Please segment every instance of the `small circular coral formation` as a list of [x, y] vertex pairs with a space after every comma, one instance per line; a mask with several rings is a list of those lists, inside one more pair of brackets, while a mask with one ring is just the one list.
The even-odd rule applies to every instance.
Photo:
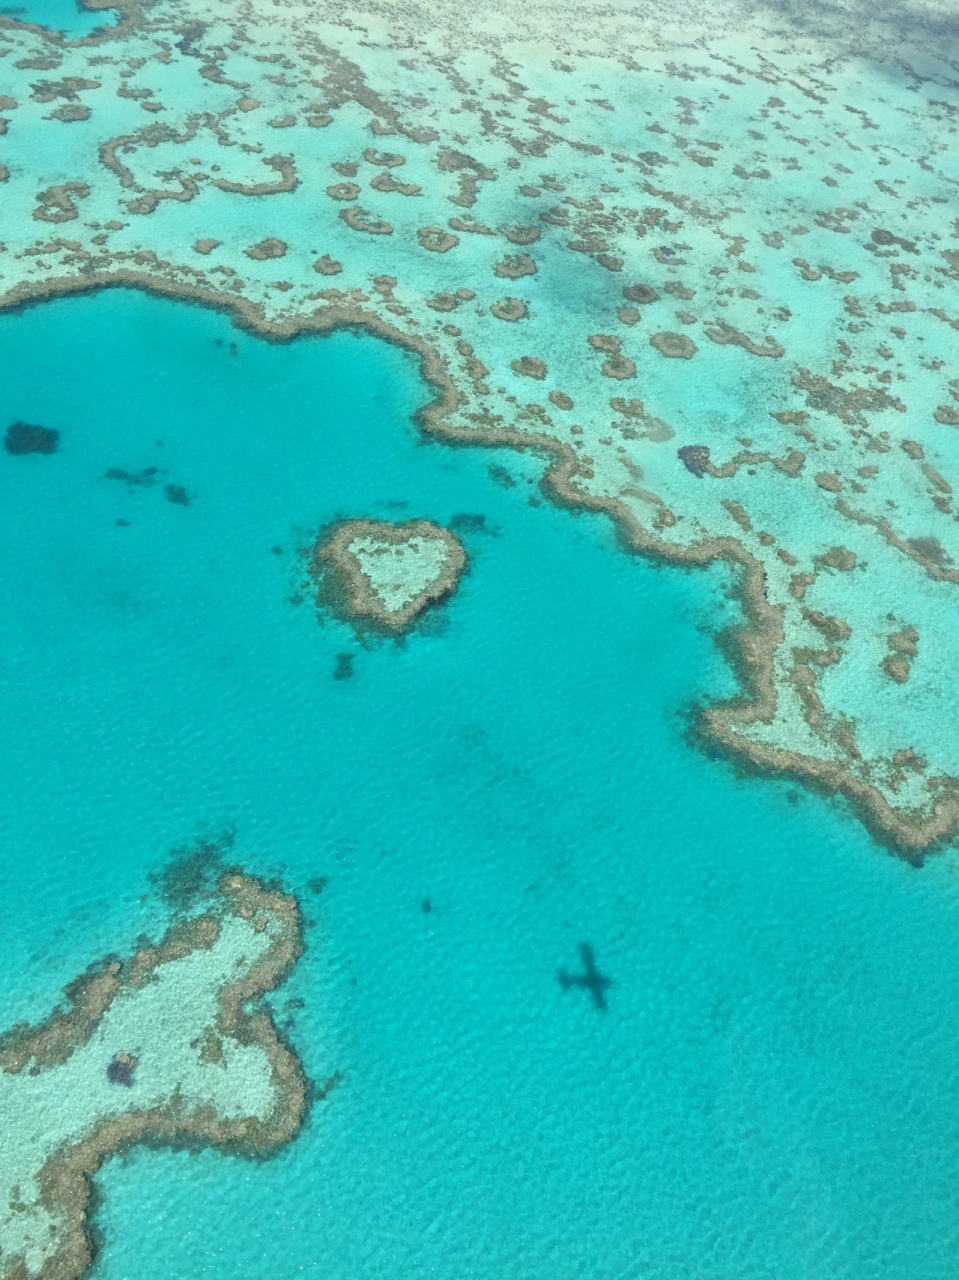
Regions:
[[4, 437], [4, 447], [8, 453], [16, 455], [32, 453], [51, 454], [58, 450], [59, 430], [17, 420], [8, 427]]
[[329, 254], [324, 254], [314, 262], [314, 270], [318, 273], [322, 275], [332, 276], [341, 273], [343, 268], [341, 263], [331, 258]]
[[327, 187], [326, 192], [330, 197], [336, 200], [349, 202], [356, 199], [360, 193], [360, 187], [354, 183], [346, 182], [341, 182]]
[[285, 256], [288, 247], [285, 242], [275, 237], [268, 237], [244, 251], [250, 259], [263, 261]]
[[623, 286], [622, 295], [630, 302], [638, 302], [644, 304], [652, 304], [660, 299], [659, 293], [652, 287], [647, 284], [639, 284], [631, 286]]
[[651, 345], [664, 356], [671, 358], [690, 359], [697, 350], [695, 343], [687, 336], [673, 332], [659, 332], [651, 336], [649, 340]]
[[506, 255], [503, 260], [497, 263], [494, 268], [495, 275], [502, 278], [517, 279], [527, 275], [535, 274], [537, 269], [534, 260], [528, 255]]
[[490, 312], [499, 319], [512, 322], [516, 321], [525, 317], [528, 310], [526, 305], [522, 300], [512, 297], [508, 297], [491, 305]]
[[400, 633], [408, 629], [424, 610], [454, 591], [467, 562], [461, 542], [448, 530], [427, 520], [414, 520], [398, 524], [366, 519], [347, 521], [318, 542], [310, 570], [320, 589], [320, 598], [348, 620]]
[[439, 227], [429, 226], [421, 229], [417, 232], [420, 246], [436, 253], [444, 253], [455, 247], [459, 242], [459, 238]]
[[524, 356], [511, 362], [510, 367], [516, 374], [543, 381], [547, 372], [547, 367], [544, 361], [536, 357]]
[[685, 467], [692, 475], [701, 478], [706, 475], [711, 464], [710, 459], [710, 451], [708, 446], [696, 444], [680, 447], [676, 452]]

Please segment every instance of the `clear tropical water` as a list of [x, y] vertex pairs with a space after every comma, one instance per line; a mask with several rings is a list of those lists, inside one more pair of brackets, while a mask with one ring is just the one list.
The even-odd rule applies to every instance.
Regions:
[[11, 1], [0, 6], [0, 16], [12, 17], [24, 22], [35, 23], [65, 35], [70, 39], [76, 39], [88, 34], [98, 27], [114, 25], [117, 13], [112, 9], [93, 11], [88, 9], [77, 0], [25, 0], [24, 4], [15, 0]]
[[[175, 850], [232, 832], [230, 857], [296, 891], [311, 922], [307, 950], [273, 1008], [315, 1082], [343, 1073], [296, 1141], [263, 1165], [214, 1154], [140, 1149], [110, 1162], [98, 1177], [99, 1280], [315, 1276], [324, 1280], [612, 1280], [948, 1280], [959, 1263], [959, 902], [953, 854], [915, 871], [880, 852], [841, 807], [768, 780], [743, 779], [686, 744], [687, 708], [733, 688], [711, 634], [735, 615], [722, 575], [661, 569], [620, 552], [606, 523], [536, 504], [537, 460], [422, 442], [410, 418], [427, 393], [409, 356], [351, 333], [279, 346], [241, 334], [215, 314], [117, 289], [0, 317], [0, 427], [20, 418], [62, 431], [56, 455], [0, 456], [2, 752], [0, 1024], [44, 1016], [63, 984], [107, 951], [125, 951], [167, 919], [155, 882]], [[366, 647], [300, 597], [303, 549], [320, 525], [341, 514], [457, 521], [472, 562], [460, 590], [420, 635]], [[605, 1014], [555, 976], [587, 940], [612, 983]], [[135, 476], [156, 467], [139, 485], [105, 477], [112, 468]], [[334, 679], [342, 654], [353, 654], [352, 676]]]

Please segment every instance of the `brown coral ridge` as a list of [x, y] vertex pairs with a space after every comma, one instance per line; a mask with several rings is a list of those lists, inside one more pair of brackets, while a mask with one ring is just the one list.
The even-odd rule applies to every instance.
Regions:
[[90, 189], [85, 182], [75, 181], [51, 186], [37, 195], [38, 204], [32, 215], [33, 219], [53, 223], [60, 223], [76, 219], [79, 215], [76, 201], [88, 198]]
[[392, 226], [387, 220], [370, 218], [365, 210], [355, 207], [341, 209], [339, 217], [354, 231], [377, 235], [390, 235], [394, 232]]
[[264, 157], [261, 162], [265, 166], [274, 170], [279, 176], [275, 181], [249, 184], [220, 178], [213, 180], [212, 185], [227, 193], [249, 196], [257, 196], [295, 191], [299, 181], [296, 172], [293, 156], [274, 155], [270, 157]]
[[296, 1136], [308, 1107], [307, 1084], [298, 1057], [284, 1045], [267, 1013], [245, 1007], [279, 985], [302, 952], [302, 923], [296, 899], [237, 872], [222, 877], [216, 910], [174, 925], [158, 945], [144, 947], [124, 964], [113, 959], [66, 989], [70, 1007], [36, 1028], [15, 1028], [0, 1051], [0, 1069], [16, 1074], [32, 1061], [31, 1070], [45, 1070], [61, 1062], [88, 1040], [118, 991], [145, 986], [160, 966], [215, 944], [223, 917], [237, 914], [262, 929], [270, 917], [280, 927], [265, 955], [238, 980], [219, 991], [216, 1030], [221, 1036], [261, 1046], [268, 1056], [277, 1103], [268, 1118], [220, 1118], [210, 1106], [187, 1111], [178, 1096], [166, 1106], [131, 1112], [99, 1124], [87, 1137], [50, 1157], [38, 1175], [44, 1206], [63, 1223], [64, 1244], [42, 1269], [43, 1280], [76, 1280], [93, 1263], [94, 1247], [88, 1220], [92, 1178], [108, 1156], [143, 1141], [167, 1145], [202, 1144], [261, 1159]]
[[705, 332], [712, 341], [720, 345], [737, 345], [753, 355], [780, 358], [785, 354], [785, 349], [771, 338], [767, 336], [762, 345], [755, 342], [742, 332], [725, 322], [721, 322], [715, 327], [706, 327]]
[[[322, 535], [316, 545], [309, 573], [319, 585], [319, 598], [346, 620], [356, 624], [371, 626], [396, 634], [406, 632], [423, 611], [451, 594], [455, 590], [467, 564], [466, 553], [460, 541], [447, 529], [420, 518], [398, 524], [367, 519], [344, 521]], [[400, 547], [416, 538], [444, 541], [447, 553], [445, 563], [436, 578], [399, 609], [389, 610], [383, 604], [358, 560], [349, 549], [349, 544], [361, 537], [368, 537], [381, 544]]]
[[[535, 452], [549, 460], [542, 482], [543, 490], [558, 506], [609, 516], [625, 549], [668, 563], [705, 566], [721, 559], [740, 571], [744, 627], [729, 633], [726, 651], [732, 658], [743, 689], [741, 697], [701, 710], [697, 727], [710, 748], [721, 747], [731, 759], [763, 775], [791, 777], [824, 794], [841, 794], [876, 840], [907, 861], [920, 861], [924, 852], [946, 840], [959, 825], [959, 777], [929, 779], [929, 809], [895, 810], [879, 789], [841, 762], [818, 759], [749, 739], [743, 732], [754, 722], [770, 722], [775, 712], [774, 656], [783, 639], [781, 612], [767, 601], [764, 566], [734, 537], [710, 537], [689, 545], [668, 544], [650, 532], [621, 500], [593, 494], [576, 482], [582, 465], [572, 447], [546, 434], [499, 426], [486, 416], [474, 415], [475, 426], [457, 426], [447, 419], [465, 403], [441, 355], [426, 339], [400, 331], [377, 316], [349, 303], [322, 308], [311, 316], [287, 317], [272, 323], [257, 304], [210, 288], [175, 282], [126, 268], [19, 284], [0, 297], [0, 311], [52, 298], [107, 287], [136, 287], [163, 297], [197, 302], [231, 314], [235, 326], [276, 341], [347, 327], [365, 331], [419, 356], [422, 376], [437, 392], [436, 398], [419, 410], [415, 418], [422, 432], [452, 445], [496, 447]], [[948, 572], [922, 563], [934, 577]]]

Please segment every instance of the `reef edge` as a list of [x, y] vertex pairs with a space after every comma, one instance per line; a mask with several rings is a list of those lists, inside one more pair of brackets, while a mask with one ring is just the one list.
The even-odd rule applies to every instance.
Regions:
[[[16, 1075], [30, 1063], [32, 1072], [53, 1068], [89, 1039], [116, 994], [147, 983], [158, 967], [214, 944], [222, 918], [230, 913], [254, 921], [270, 916], [281, 926], [264, 955], [235, 982], [225, 985], [218, 994], [217, 1030], [225, 1037], [262, 1047], [269, 1061], [277, 1103], [268, 1117], [219, 1118], [211, 1106], [187, 1110], [176, 1096], [168, 1104], [102, 1121], [80, 1141], [52, 1154], [39, 1172], [40, 1202], [63, 1223], [63, 1243], [34, 1276], [34, 1280], [77, 1280], [95, 1260], [96, 1246], [88, 1216], [93, 1192], [92, 1178], [107, 1158], [138, 1143], [211, 1146], [250, 1158], [265, 1158], [297, 1135], [309, 1105], [308, 1084], [297, 1055], [283, 1043], [268, 1013], [243, 1007], [281, 984], [303, 950], [301, 917], [296, 899], [237, 871], [222, 877], [214, 911], [174, 923], [159, 944], [143, 946], [126, 963], [111, 957], [66, 988], [69, 1004], [35, 1027], [15, 1028], [0, 1046], [0, 1070]], [[13, 1271], [4, 1272], [4, 1280], [29, 1280], [24, 1261], [14, 1259]]]
[[196, 303], [231, 315], [234, 326], [268, 340], [283, 342], [346, 328], [365, 331], [419, 357], [423, 379], [437, 391], [436, 398], [419, 409], [414, 417], [422, 433], [448, 444], [501, 448], [535, 452], [549, 460], [541, 482], [543, 492], [559, 506], [575, 511], [606, 515], [613, 523], [623, 548], [662, 562], [702, 567], [721, 559], [740, 572], [739, 592], [746, 625], [733, 636], [742, 694], [701, 710], [699, 730], [730, 754], [760, 772], [789, 776], [823, 793], [842, 795], [875, 839], [903, 859], [914, 863], [953, 833], [959, 822], [959, 779], [950, 776], [934, 779], [939, 789], [927, 809], [896, 809], [876, 787], [841, 764], [749, 739], [737, 730], [774, 718], [777, 702], [773, 657], [784, 636], [780, 613], [767, 599], [764, 567], [735, 536], [709, 536], [689, 545], [666, 544], [646, 530], [619, 499], [592, 494], [575, 483], [583, 465], [572, 447], [541, 432], [486, 425], [465, 428], [446, 421], [449, 414], [469, 402], [456, 385], [439, 351], [423, 338], [404, 332], [356, 305], [327, 305], [311, 313], [271, 320], [261, 305], [208, 287], [173, 281], [123, 267], [36, 282], [21, 282], [0, 297], [0, 312], [64, 296], [114, 287], [135, 288], [161, 297]]

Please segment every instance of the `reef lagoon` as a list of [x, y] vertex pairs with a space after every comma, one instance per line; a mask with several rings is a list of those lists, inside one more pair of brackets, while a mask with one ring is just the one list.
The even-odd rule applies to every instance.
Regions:
[[48, 31], [61, 34], [69, 40], [82, 39], [101, 28], [108, 28], [116, 24], [117, 14], [114, 9], [89, 6], [79, 0], [26, 0], [25, 3], [8, 3], [0, 6], [0, 17], [10, 17], [22, 23], [33, 24]]
[[0, 1280], [954, 1280], [959, 1269], [959, 515], [959, 20], [947, 2], [696, 0], [679, 12], [659, 1], [367, 0], [250, 0], [27, 0], [0, 10], [0, 760]]
[[[33, 306], [0, 317], [2, 420], [41, 423], [61, 432], [55, 454], [0, 455], [5, 585], [3, 630], [2, 1025], [41, 1019], [88, 964], [158, 938], [198, 885], [234, 863], [296, 895], [304, 916], [305, 951], [264, 1006], [313, 1084], [303, 1129], [266, 1161], [215, 1150], [133, 1146], [95, 1176], [96, 1280], [315, 1275], [330, 1280], [394, 1277], [645, 1277], [947, 1280], [959, 1255], [959, 1023], [959, 863], [950, 851], [918, 868], [881, 851], [843, 805], [780, 780], [745, 776], [689, 740], [697, 705], [734, 695], [737, 683], [715, 635], [742, 620], [731, 571], [665, 568], [622, 549], [607, 518], [566, 512], [543, 498], [541, 457], [433, 442], [413, 418], [433, 394], [412, 354], [353, 331], [274, 344], [236, 329], [222, 313], [115, 288]], [[315, 603], [305, 569], [319, 529], [354, 518], [431, 521], [456, 531], [469, 559], [456, 591], [400, 639], [364, 635]], [[576, 982], [585, 942], [608, 985], [604, 1012]]]

